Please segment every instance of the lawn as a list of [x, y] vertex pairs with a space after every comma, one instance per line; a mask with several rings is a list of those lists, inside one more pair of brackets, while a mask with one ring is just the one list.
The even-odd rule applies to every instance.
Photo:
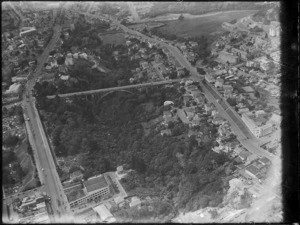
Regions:
[[211, 33], [221, 29], [221, 24], [224, 22], [229, 22], [235, 19], [239, 19], [255, 13], [257, 11], [251, 10], [248, 11], [245, 10], [241, 11], [230, 11], [208, 16], [196, 18], [186, 18], [182, 21], [177, 20], [162, 22], [166, 25], [157, 29], [163, 33], [174, 34], [181, 37], [186, 37], [191, 36], [191, 37], [204, 35], [208, 35]]

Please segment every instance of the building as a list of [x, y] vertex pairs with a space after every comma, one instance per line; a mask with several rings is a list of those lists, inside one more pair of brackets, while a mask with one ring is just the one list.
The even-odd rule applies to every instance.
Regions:
[[219, 56], [218, 56], [223, 62], [228, 63], [226, 62], [234, 64], [238, 62], [239, 61], [239, 57], [232, 54], [224, 51], [220, 51], [219, 54]]
[[37, 30], [34, 28], [20, 32], [20, 37], [23, 37], [28, 35], [32, 35], [37, 33]]
[[245, 173], [249, 175], [254, 178], [257, 178], [257, 176], [260, 172], [260, 170], [256, 167], [253, 165], [248, 166], [245, 170]]
[[225, 80], [221, 78], [217, 78], [215, 83], [215, 87], [218, 88], [219, 87], [223, 87], [224, 81]]
[[210, 74], [206, 74], [205, 76], [205, 80], [209, 83], [214, 83], [215, 81], [215, 80], [214, 76]]
[[224, 95], [225, 98], [231, 98], [232, 97], [233, 87], [230, 85], [223, 85]]
[[135, 196], [131, 198], [131, 202], [129, 204], [130, 207], [140, 207], [141, 205], [141, 200], [137, 197]]
[[239, 152], [239, 157], [242, 161], [246, 161], [247, 160], [250, 155], [251, 157], [251, 153], [248, 151], [244, 149], [241, 149], [240, 154]]
[[41, 82], [42, 83], [47, 81], [48, 82], [54, 81], [55, 77], [55, 74], [53, 73], [45, 73], [41, 76], [43, 77], [38, 78], [38, 82]]
[[104, 175], [101, 175], [90, 178], [82, 183], [82, 182], [77, 183], [73, 185], [70, 187], [66, 187], [64, 190], [68, 199], [71, 208], [74, 207], [84, 204], [88, 203], [89, 202], [109, 195], [110, 193], [109, 186]]
[[102, 204], [92, 209], [100, 216], [101, 222], [107, 223], [111, 223], [116, 222], [116, 219], [115, 218], [107, 208], [104, 204]]
[[253, 134], [255, 137], [259, 138], [264, 136], [270, 134], [273, 130], [272, 124], [268, 123], [264, 125], [259, 124], [261, 123], [257, 123], [252, 119], [256, 119], [253, 117], [253, 113], [243, 113], [242, 115], [242, 119], [246, 125]]
[[241, 57], [241, 59], [246, 60], [247, 60], [248, 55], [247, 52], [234, 48], [231, 49], [231, 50], [233, 54], [239, 57]]
[[272, 115], [269, 121], [271, 122], [269, 123], [272, 123], [278, 126], [280, 126], [282, 118], [281, 117], [281, 116], [275, 113], [272, 113]]
[[6, 96], [19, 96], [19, 95], [21, 92], [22, 85], [18, 83], [15, 83], [11, 85], [8, 90], [6, 90], [3, 94]]
[[270, 53], [270, 57], [276, 62], [280, 62], [280, 51], [277, 51]]

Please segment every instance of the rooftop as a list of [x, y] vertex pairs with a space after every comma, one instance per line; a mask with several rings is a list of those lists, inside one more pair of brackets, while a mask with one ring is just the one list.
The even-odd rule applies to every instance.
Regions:
[[101, 189], [108, 186], [108, 182], [107, 184], [105, 177], [103, 175], [99, 175], [101, 176], [91, 178], [86, 181], [84, 181], [84, 184], [88, 192], [90, 192], [94, 191], [98, 189]]
[[257, 175], [259, 173], [259, 169], [253, 165], [251, 165], [247, 167], [246, 170], [247, 171], [253, 174], [253, 175]]

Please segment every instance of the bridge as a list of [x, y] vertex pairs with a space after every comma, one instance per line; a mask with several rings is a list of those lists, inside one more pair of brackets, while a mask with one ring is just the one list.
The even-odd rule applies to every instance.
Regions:
[[86, 91], [69, 93], [65, 94], [51, 95], [47, 96], [48, 99], [53, 99], [57, 96], [61, 98], [64, 98], [74, 96], [80, 96], [87, 95], [104, 92], [110, 92], [122, 90], [126, 90], [128, 89], [144, 87], [161, 85], [174, 83], [179, 82], [183, 79], [175, 79], [173, 80], [168, 80], [155, 82], [138, 84], [124, 86], [108, 88], [98, 89], [94, 90], [90, 90]]

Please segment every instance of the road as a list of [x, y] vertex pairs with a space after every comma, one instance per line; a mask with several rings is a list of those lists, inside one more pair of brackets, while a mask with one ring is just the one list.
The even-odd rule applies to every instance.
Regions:
[[[93, 94], [97, 93], [113, 91], [119, 90], [123, 90], [127, 89], [143, 87], [160, 85], [173, 83], [178, 82], [179, 82], [183, 79], [176, 79], [172, 80], [168, 80], [155, 82], [138, 84], [124, 86], [109, 88], [99, 89], [86, 91], [63, 94], [61, 94], [57, 95], [62, 98], [65, 97], [77, 96]], [[55, 95], [50, 95], [52, 96], [47, 96], [48, 99], [53, 99], [57, 96]]]
[[24, 20], [24, 16], [15, 8], [14, 4], [10, 3], [12, 2], [7, 1], [7, 2], [14, 11], [19, 17], [21, 21], [21, 25]]
[[29, 119], [29, 127], [28, 132], [32, 138], [34, 143], [35, 148], [38, 161], [37, 165], [37, 169], [43, 177], [42, 181], [45, 187], [45, 191], [51, 198], [51, 203], [54, 214], [49, 217], [54, 222], [71, 222], [70, 217], [71, 219], [70, 208], [68, 202], [63, 190], [59, 177], [57, 173], [56, 168], [51, 152], [38, 112], [35, 105], [35, 99], [32, 95], [32, 91], [35, 84], [36, 78], [41, 74], [44, 64], [47, 60], [50, 52], [60, 36], [61, 28], [60, 26], [55, 26], [53, 36], [49, 43], [40, 57], [35, 71], [33, 74], [32, 79], [27, 82], [26, 87], [26, 92], [24, 92], [23, 100], [24, 112]]

